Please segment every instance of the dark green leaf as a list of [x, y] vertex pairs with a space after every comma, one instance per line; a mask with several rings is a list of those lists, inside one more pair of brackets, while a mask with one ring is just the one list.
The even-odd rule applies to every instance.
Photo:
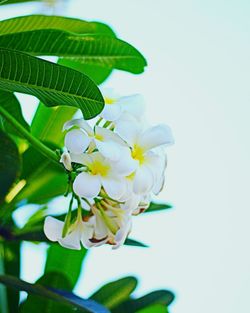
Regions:
[[147, 213], [159, 211], [169, 209], [173, 208], [172, 207], [172, 205], [164, 203], [165, 204], [151, 202], [149, 208], [143, 213]]
[[[2, 107], [12, 115], [25, 129], [29, 130], [30, 128], [29, 126], [23, 117], [20, 104], [18, 100], [13, 93], [8, 92], [0, 90], [0, 106]], [[2, 127], [7, 133], [11, 133], [15, 135], [21, 135], [3, 118], [5, 117], [0, 116], [0, 126], [2, 123]]]
[[105, 313], [110, 312], [106, 308], [100, 305], [94, 301], [82, 299], [72, 293], [63, 291], [56, 289], [46, 288], [38, 284], [31, 284], [24, 281], [8, 275], [0, 275], [0, 283], [4, 284], [10, 287], [18, 290], [22, 290], [32, 294], [50, 299], [69, 306], [72, 308], [72, 306], [79, 309], [81, 313], [82, 312]]
[[124, 244], [129, 246], [142, 247], [147, 247], [149, 246], [145, 244], [133, 239], [129, 238], [127, 238]]
[[174, 299], [174, 296], [172, 292], [165, 290], [158, 290], [150, 293], [140, 298], [136, 299], [131, 299], [123, 303], [115, 308], [112, 312], [117, 313], [134, 313], [149, 306], [153, 305], [158, 304], [166, 306], [166, 307], [170, 305]]
[[[11, 275], [19, 277], [20, 273], [20, 242], [6, 242], [8, 241], [4, 242], [4, 264], [5, 274]], [[8, 305], [9, 313], [15, 313], [18, 311], [19, 297], [19, 292], [15, 291], [11, 289], [7, 289], [7, 293]]]
[[42, 102], [48, 106], [53, 106], [64, 105], [76, 107], [81, 109], [84, 116], [87, 119], [91, 118], [99, 114], [103, 108], [104, 104], [103, 98], [99, 90], [93, 82], [85, 75], [77, 71], [40, 59], [31, 56], [20, 52], [4, 48], [0, 48], [0, 62], [2, 65], [0, 72], [0, 88], [11, 92], [16, 91], [33, 95], [39, 98]]
[[108, 308], [111, 309], [115, 307], [124, 301], [128, 299], [130, 295], [135, 289], [137, 285], [137, 279], [134, 277], [126, 277], [116, 281], [108, 283], [102, 287], [89, 298], [92, 299], [104, 305]]
[[21, 162], [17, 147], [13, 141], [3, 132], [0, 129], [0, 145], [1, 149], [0, 160], [0, 202], [3, 201], [4, 198], [8, 192], [10, 188], [17, 178], [20, 173], [21, 167]]
[[70, 290], [72, 290], [77, 282], [82, 268], [83, 261], [87, 254], [87, 250], [83, 248], [80, 250], [74, 250], [66, 249], [62, 247], [58, 244], [52, 244], [48, 250], [47, 259], [45, 269], [45, 273], [48, 273], [56, 271], [62, 273], [68, 278]]

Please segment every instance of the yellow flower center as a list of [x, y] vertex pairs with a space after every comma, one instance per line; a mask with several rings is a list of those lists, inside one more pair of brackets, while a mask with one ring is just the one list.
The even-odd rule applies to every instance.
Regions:
[[98, 134], [95, 134], [95, 138], [100, 141], [104, 141], [102, 140], [104, 139], [102, 135]]
[[129, 175], [125, 177], [129, 180], [133, 180], [135, 176], [135, 172], [133, 172]]
[[143, 164], [145, 160], [144, 153], [143, 147], [142, 149], [140, 146], [136, 145], [134, 145], [134, 147], [132, 151], [132, 158], [139, 161], [140, 164]]
[[109, 165], [104, 164], [97, 160], [95, 161], [91, 164], [90, 168], [92, 175], [98, 175], [98, 174], [102, 176], [106, 176], [108, 174], [110, 167]]
[[115, 99], [107, 97], [105, 97], [104, 100], [105, 100], [105, 104], [110, 105], [114, 104], [116, 101]]

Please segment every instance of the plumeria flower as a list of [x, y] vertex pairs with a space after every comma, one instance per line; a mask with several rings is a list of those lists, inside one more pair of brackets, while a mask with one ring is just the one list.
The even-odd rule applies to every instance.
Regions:
[[67, 152], [63, 152], [60, 159], [60, 164], [61, 162], [68, 171], [72, 171], [71, 158], [69, 153]]
[[[134, 193], [139, 194], [146, 194], [150, 192], [154, 186], [154, 184], [159, 178], [162, 175], [164, 166], [161, 158], [153, 150], [163, 145], [172, 145], [174, 142], [171, 130], [167, 125], [160, 125], [148, 128], [149, 129], [144, 130], [135, 123], [127, 122], [119, 122], [117, 125], [115, 130], [123, 140], [127, 142], [131, 149], [131, 156], [137, 163], [137, 168], [134, 173], [130, 175], [130, 184], [133, 188]], [[129, 188], [127, 192], [130, 192]], [[128, 186], [129, 181], [127, 181]]]
[[[126, 189], [126, 183], [124, 177], [124, 168], [114, 167], [112, 162], [108, 159], [104, 158], [102, 154], [98, 152], [94, 152], [90, 154], [72, 155], [72, 161], [83, 165], [87, 167], [88, 171], [80, 172], [75, 179], [73, 185], [74, 192], [80, 197], [93, 198], [97, 197], [103, 187], [109, 197], [113, 199], [118, 199], [122, 196]], [[131, 172], [134, 170], [131, 168]]]
[[102, 204], [99, 204], [99, 207], [93, 207], [92, 212], [94, 213], [96, 225], [95, 223], [94, 237], [90, 241], [92, 246], [98, 246], [104, 243], [108, 243], [111, 244], [113, 249], [119, 248], [125, 241], [131, 229], [132, 225], [132, 218], [131, 213], [118, 207], [113, 206], [103, 201], [102, 200]]
[[70, 249], [81, 250], [81, 243], [85, 248], [89, 248], [89, 238], [93, 237], [94, 227], [93, 222], [93, 218], [90, 218], [88, 222], [84, 222], [81, 218], [78, 217], [75, 222], [71, 225], [69, 230], [65, 237], [62, 236], [64, 224], [64, 222], [60, 221], [55, 218], [49, 216], [45, 218], [44, 231], [45, 234], [48, 239], [54, 242], [58, 241], [60, 245], [66, 248]]
[[112, 89], [103, 89], [102, 92], [104, 99], [105, 102], [105, 106], [103, 110], [100, 115], [103, 118], [108, 121], [116, 121], [121, 118], [121, 116], [125, 113], [127, 113], [137, 119], [140, 119], [144, 113], [145, 108], [144, 103], [143, 97], [141, 95], [137, 94], [126, 96], [121, 97], [116, 94]]
[[66, 122], [63, 129], [68, 131], [65, 137], [65, 145], [69, 152], [76, 154], [80, 154], [87, 150], [89, 147], [93, 150], [97, 148], [99, 152], [103, 154], [103, 156], [112, 160], [113, 161], [117, 161], [121, 158], [122, 154], [122, 147], [126, 146], [123, 140], [116, 134], [112, 131], [108, 129], [97, 126], [93, 130], [90, 126], [85, 120], [81, 119], [77, 119]]

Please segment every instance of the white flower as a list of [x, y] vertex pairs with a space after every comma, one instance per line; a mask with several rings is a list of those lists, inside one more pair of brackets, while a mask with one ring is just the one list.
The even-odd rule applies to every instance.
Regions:
[[93, 219], [90, 218], [88, 222], [85, 222], [78, 218], [77, 219], [74, 224], [72, 224], [67, 235], [63, 238], [62, 234], [64, 225], [63, 221], [60, 221], [55, 218], [49, 216], [45, 218], [44, 229], [44, 233], [48, 239], [54, 242], [58, 241], [60, 245], [66, 248], [70, 249], [81, 250], [81, 243], [86, 249], [88, 246], [89, 240], [93, 235], [94, 228], [93, 225]]
[[105, 106], [103, 110], [100, 115], [103, 118], [108, 121], [117, 121], [124, 113], [128, 113], [134, 117], [138, 119], [141, 118], [144, 113], [145, 108], [144, 103], [143, 97], [141, 95], [137, 94], [132, 95], [128, 96], [119, 97], [112, 89], [103, 89], [102, 92], [104, 98], [105, 104]]
[[[126, 183], [124, 177], [124, 168], [114, 167], [112, 162], [110, 160], [106, 159], [98, 152], [91, 153], [93, 154], [72, 155], [72, 161], [83, 165], [87, 167], [89, 171], [80, 173], [75, 179], [73, 185], [74, 192], [81, 197], [89, 198], [93, 198], [97, 197], [103, 187], [109, 197], [113, 199], [119, 199], [123, 194], [126, 190]], [[133, 168], [130, 170], [133, 171]]]
[[81, 119], [75, 119], [77, 120], [72, 120], [66, 123], [65, 124], [63, 129], [68, 131], [65, 137], [65, 146], [71, 153], [78, 154], [84, 153], [89, 146], [92, 151], [96, 147], [101, 154], [105, 157], [110, 159], [113, 161], [117, 161], [121, 158], [122, 154], [122, 147], [126, 146], [123, 140], [116, 134], [112, 131], [108, 129], [97, 126], [93, 130], [90, 126], [85, 120]]
[[159, 181], [160, 178], [163, 173], [164, 169], [162, 158], [154, 152], [154, 149], [164, 145], [172, 145], [174, 142], [171, 130], [167, 125], [160, 125], [152, 127], [144, 131], [138, 124], [130, 122], [119, 122], [116, 126], [116, 131], [123, 140], [125, 140], [131, 149], [131, 156], [137, 163], [137, 168], [130, 178], [133, 183], [133, 192], [137, 194], [142, 194], [144, 195], [148, 193], [154, 188], [154, 184]]

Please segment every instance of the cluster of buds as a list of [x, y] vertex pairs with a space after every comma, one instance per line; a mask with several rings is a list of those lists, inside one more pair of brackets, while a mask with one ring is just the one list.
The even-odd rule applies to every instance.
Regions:
[[[144, 115], [144, 99], [139, 95], [120, 97], [108, 90], [104, 91], [105, 107], [98, 119], [92, 126], [82, 118], [69, 121], [64, 125], [66, 150], [61, 157], [61, 161], [69, 174], [72, 194], [72, 199], [69, 211], [64, 223], [52, 217], [46, 217], [44, 229], [46, 236], [53, 241], [57, 241], [64, 247], [74, 249], [80, 249], [82, 245], [87, 248], [108, 243], [117, 248], [123, 244], [131, 230], [132, 224], [132, 217], [146, 210], [153, 195], [157, 195], [163, 189], [166, 164], [166, 155], [163, 149], [165, 146], [173, 144], [174, 140], [170, 129], [167, 125], [147, 126]], [[71, 208], [73, 199], [76, 199], [78, 204], [77, 216], [72, 222], [71, 217]], [[82, 209], [85, 213], [83, 218]]]

